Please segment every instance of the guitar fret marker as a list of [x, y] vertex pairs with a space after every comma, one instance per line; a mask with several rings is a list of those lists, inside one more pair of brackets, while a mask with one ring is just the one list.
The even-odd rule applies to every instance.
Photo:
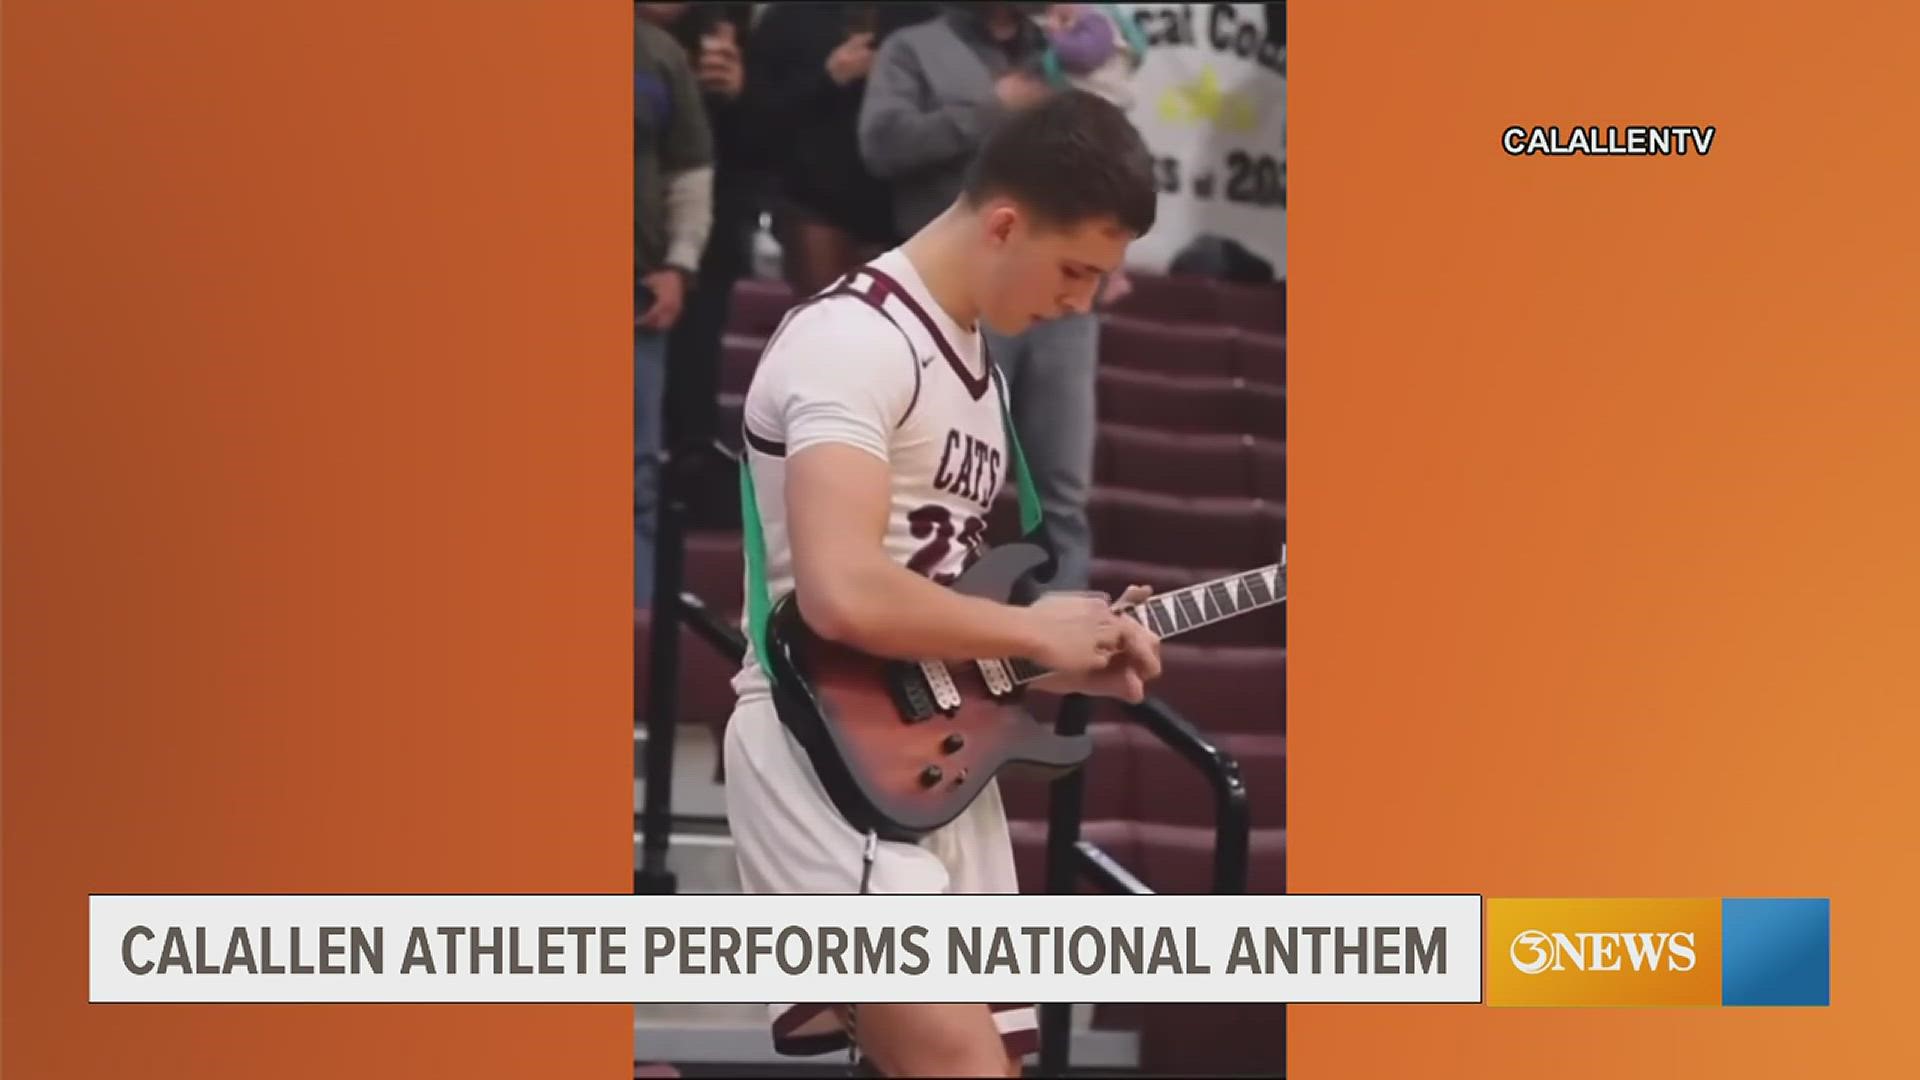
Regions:
[[1156, 599], [1148, 602], [1146, 606], [1150, 627], [1157, 636], [1167, 636], [1172, 628], [1171, 621], [1161, 606], [1163, 601]]
[[1207, 595], [1216, 601], [1221, 613], [1218, 617], [1223, 618], [1237, 613], [1237, 608], [1230, 593], [1225, 584], [1215, 581], [1207, 584], [1206, 589]]
[[1217, 620], [1222, 617], [1211, 589], [1201, 588], [1199, 603], [1204, 619], [1209, 622]]
[[1258, 603], [1264, 604], [1272, 601], [1273, 593], [1264, 574], [1256, 572], [1241, 579], [1242, 583], [1248, 590]]
[[1179, 629], [1184, 630], [1207, 621], [1202, 614], [1190, 593], [1184, 590], [1174, 594], [1175, 607], [1180, 617]]

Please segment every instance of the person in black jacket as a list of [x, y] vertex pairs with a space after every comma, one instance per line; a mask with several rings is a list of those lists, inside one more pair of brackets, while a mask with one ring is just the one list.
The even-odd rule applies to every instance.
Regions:
[[752, 242], [761, 210], [767, 158], [762, 150], [765, 133], [747, 93], [749, 69], [745, 60], [753, 25], [751, 3], [641, 3], [636, 5], [638, 15], [660, 26], [681, 43], [698, 82], [715, 149], [712, 228], [682, 312], [670, 335], [665, 415], [666, 446], [678, 450], [706, 444], [716, 436], [721, 346], [735, 282], [750, 271]]
[[938, 3], [780, 3], [767, 6], [750, 44], [748, 64], [753, 74], [748, 91], [768, 138], [767, 148], [773, 162], [775, 231], [783, 249], [783, 274], [798, 295], [811, 295], [900, 240], [892, 218], [890, 186], [870, 174], [861, 158], [856, 131], [867, 74], [879, 43], [894, 30], [928, 20], [939, 13]]

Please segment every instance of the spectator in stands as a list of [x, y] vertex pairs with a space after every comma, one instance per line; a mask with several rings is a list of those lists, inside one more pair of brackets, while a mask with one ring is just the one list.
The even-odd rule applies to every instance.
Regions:
[[[947, 4], [941, 18], [895, 33], [876, 55], [860, 117], [858, 144], [872, 173], [892, 182], [896, 226], [902, 234], [912, 234], [951, 204], [960, 191], [966, 163], [1002, 114], [1040, 101], [1050, 93], [1042, 71], [1048, 40], [1035, 19], [1049, 5], [998, 3]], [[1047, 528], [1057, 559], [1052, 585], [1063, 588], [1083, 588], [1088, 578], [1091, 541], [1087, 510], [1096, 434], [1095, 389], [1099, 322], [1089, 313], [1042, 321], [1021, 335], [1005, 337], [986, 331], [988, 351], [1009, 382], [1015, 407], [1015, 424], [1046, 514]]]
[[773, 227], [782, 249], [783, 275], [798, 296], [812, 295], [901, 239], [894, 226], [888, 186], [869, 172], [858, 151], [857, 122], [875, 51], [893, 31], [937, 16], [936, 3], [835, 3], [769, 4], [749, 44], [750, 87], [769, 154], [778, 162]]
[[711, 230], [680, 317], [669, 335], [665, 409], [665, 445], [671, 450], [708, 444], [715, 437], [722, 343], [735, 282], [750, 271], [753, 239], [761, 209], [767, 158], [763, 151], [764, 131], [747, 92], [749, 74], [745, 61], [754, 27], [752, 3], [647, 3], [637, 5], [640, 14], [668, 31], [681, 44], [693, 67], [714, 142], [713, 210]]
[[709, 231], [712, 213], [712, 138], [699, 98], [699, 89], [682, 47], [638, 10], [635, 25], [635, 194], [634, 217], [635, 297], [635, 604], [640, 608], [651, 605], [663, 391], [669, 333], [680, 316]]
[[1143, 60], [1147, 44], [1144, 33], [1113, 4], [1055, 3], [1042, 21], [1049, 45], [1042, 58], [1042, 70], [1050, 85], [1057, 89], [1069, 86], [1096, 94], [1125, 110], [1134, 104], [1130, 79]]

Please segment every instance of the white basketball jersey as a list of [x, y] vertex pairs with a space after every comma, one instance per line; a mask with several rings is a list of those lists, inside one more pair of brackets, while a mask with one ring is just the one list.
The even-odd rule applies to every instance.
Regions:
[[[984, 547], [987, 515], [1010, 467], [997, 379], [991, 376], [978, 330], [957, 325], [936, 303], [903, 250], [895, 248], [790, 312], [768, 343], [750, 386], [744, 409], [744, 448], [752, 473], [765, 547], [768, 591], [775, 602], [794, 588], [786, 523], [785, 465], [788, 458], [815, 444], [830, 442], [855, 446], [888, 462], [892, 502], [883, 547], [894, 561], [936, 581], [950, 582], [977, 558]], [[751, 650], [733, 686], [743, 700], [768, 691]]]

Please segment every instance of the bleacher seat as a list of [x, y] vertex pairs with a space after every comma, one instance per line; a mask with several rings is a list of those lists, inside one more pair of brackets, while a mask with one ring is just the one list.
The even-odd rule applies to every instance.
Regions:
[[1260, 457], [1278, 454], [1284, 460], [1284, 449], [1278, 442], [1240, 434], [1179, 433], [1108, 422], [1099, 426], [1096, 451], [1096, 481], [1103, 484], [1185, 496], [1209, 495], [1251, 497], [1263, 495]]
[[[1113, 706], [1097, 706], [1098, 720], [1088, 727], [1096, 748], [1087, 765], [1083, 812], [1086, 820], [1130, 820], [1212, 828], [1215, 812], [1214, 794], [1202, 772]], [[1254, 828], [1280, 828], [1285, 822], [1285, 737], [1275, 729], [1266, 731], [1209, 731], [1209, 737], [1238, 761], [1247, 787]], [[1002, 774], [1001, 789], [1009, 818], [1045, 821], [1049, 784], [1042, 778]]]
[[1173, 565], [1223, 566], [1236, 570], [1263, 566], [1278, 560], [1284, 531], [1284, 506], [1253, 499], [1216, 496], [1188, 498], [1129, 489], [1097, 487], [1088, 502], [1089, 518], [1101, 552], [1108, 556]]
[[[1162, 644], [1164, 675], [1150, 690], [1212, 736], [1223, 736], [1231, 731], [1281, 736], [1285, 730], [1286, 650], [1276, 643], [1233, 645], [1194, 644], [1185, 636]], [[1235, 621], [1246, 622], [1258, 617], [1249, 615]]]
[[1129, 271], [1128, 277], [1132, 285], [1131, 292], [1111, 308], [1115, 313], [1170, 323], [1220, 323], [1216, 283], [1212, 279], [1192, 276], [1151, 274]]
[[1206, 434], [1251, 434], [1285, 439], [1285, 389], [1236, 377], [1172, 376], [1117, 367], [1101, 367], [1098, 377], [1098, 412], [1100, 420], [1137, 426]]
[[720, 390], [727, 393], [745, 395], [766, 343], [765, 337], [730, 332], [724, 335], [722, 342]]
[[781, 318], [794, 302], [794, 297], [785, 282], [775, 279], [749, 277], [739, 280], [734, 287], [727, 329], [732, 332], [764, 339], [777, 328]]
[[732, 618], [743, 609], [744, 578], [741, 534], [736, 531], [721, 532], [693, 532], [688, 534], [683, 565], [685, 588], [691, 591], [715, 612]]
[[1221, 282], [1215, 286], [1214, 320], [1243, 331], [1284, 335], [1286, 329], [1286, 294], [1284, 282], [1267, 285], [1246, 285]]
[[1234, 330], [1223, 326], [1166, 322], [1122, 315], [1104, 315], [1100, 323], [1099, 350], [1101, 364], [1161, 373], [1231, 377], [1239, 374]]
[[1250, 567], [1199, 568], [1105, 557], [1097, 557], [1091, 561], [1089, 573], [1090, 587], [1111, 595], [1119, 595], [1128, 587], [1136, 584], [1149, 586], [1156, 592], [1165, 592], [1227, 575]]
[[1165, 322], [1211, 324], [1260, 333], [1284, 334], [1286, 329], [1286, 294], [1284, 282], [1267, 285], [1238, 284], [1201, 277], [1129, 272], [1134, 290], [1111, 309], [1116, 314]]
[[1254, 440], [1250, 447], [1254, 473], [1253, 495], [1257, 498], [1273, 501], [1284, 501], [1286, 497], [1286, 447], [1284, 443], [1267, 440]]
[[[1202, 894], [1211, 892], [1215, 832], [1211, 823], [1201, 826], [1155, 824], [1128, 820], [1085, 820], [1081, 837], [1097, 845], [1157, 893]], [[1286, 835], [1285, 829], [1255, 828], [1249, 836], [1249, 894], [1284, 892]], [[1045, 821], [1018, 818], [1009, 822], [1014, 841], [1016, 868], [1022, 891], [1036, 893], [1045, 891]], [[1087, 885], [1082, 891], [1100, 891]]]
[[1248, 380], [1276, 386], [1285, 386], [1286, 362], [1286, 339], [1284, 335], [1241, 330], [1233, 336], [1232, 346], [1235, 356], [1235, 373]]
[[[729, 683], [737, 667], [683, 627], [680, 643], [679, 723], [698, 724], [720, 731], [733, 708], [734, 696]], [[644, 717], [648, 700], [651, 615], [650, 610], [636, 610], [634, 635], [635, 709], [637, 717]]]
[[717, 415], [717, 433], [721, 442], [737, 452], [742, 444], [741, 424], [744, 406], [744, 391], [740, 392], [722, 392], [719, 396]]

